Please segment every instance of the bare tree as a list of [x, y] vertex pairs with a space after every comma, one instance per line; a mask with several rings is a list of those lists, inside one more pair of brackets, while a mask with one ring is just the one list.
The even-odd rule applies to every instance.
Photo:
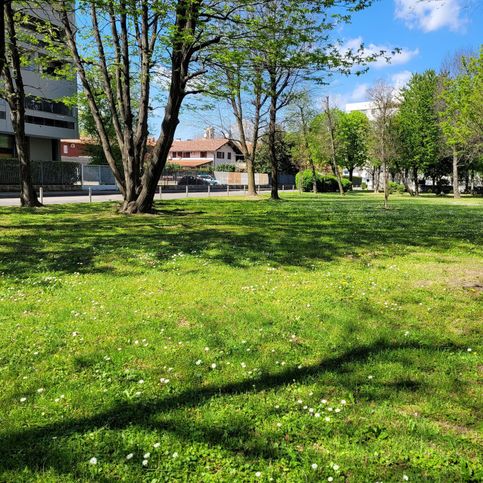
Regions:
[[312, 173], [313, 180], [312, 185], [313, 192], [317, 194], [317, 174], [314, 159], [310, 147], [310, 125], [317, 113], [312, 104], [310, 94], [308, 90], [303, 90], [296, 93], [289, 109], [286, 122], [290, 129], [298, 135], [298, 142], [296, 143], [295, 156], [300, 164], [305, 167], [308, 166]]
[[[56, 4], [65, 32], [67, 41], [91, 112], [94, 119], [104, 153], [124, 199], [121, 211], [125, 213], [145, 213], [151, 211], [159, 179], [165, 166], [179, 120], [180, 110], [186, 96], [204, 91], [197, 84], [197, 79], [206, 72], [205, 50], [221, 41], [219, 23], [230, 20], [244, 2], [232, 2], [181, 0], [174, 0], [170, 2], [153, 2], [146, 0], [131, 2], [126, 0], [98, 2], [91, 0], [83, 0], [78, 3], [89, 20], [89, 25], [92, 32], [95, 56], [83, 55], [81, 42], [72, 16], [72, 2], [68, 0], [58, 0]], [[154, 68], [166, 72], [166, 101], [160, 134], [151, 153], [147, 156], [148, 121], [151, 80]], [[110, 118], [114, 126], [117, 141], [122, 153], [122, 170], [118, 168], [106, 127], [106, 123], [100, 111], [90, 77], [92, 62], [100, 73], [108, 103]], [[140, 93], [134, 101], [130, 88], [133, 75], [140, 79]]]
[[[255, 168], [254, 166], [260, 133], [261, 122], [263, 115], [263, 109], [267, 101], [268, 97], [263, 91], [262, 66], [256, 59], [250, 59], [247, 68], [240, 64], [226, 64], [220, 68], [227, 80], [227, 98], [235, 118], [239, 135], [239, 141], [245, 160], [247, 172], [248, 183], [247, 196], [253, 196], [257, 195], [255, 182]], [[252, 94], [249, 100], [247, 98], [247, 92]], [[250, 133], [247, 127], [247, 123], [250, 123]], [[249, 108], [251, 105], [251, 113], [247, 112]]]
[[395, 113], [396, 106], [395, 93], [395, 88], [381, 80], [379, 81], [368, 90], [369, 97], [373, 105], [374, 115], [373, 127], [375, 136], [375, 152], [376, 156], [381, 162], [383, 173], [384, 199], [384, 208], [388, 209], [389, 189], [389, 172], [388, 168], [390, 144], [390, 126], [391, 120]]

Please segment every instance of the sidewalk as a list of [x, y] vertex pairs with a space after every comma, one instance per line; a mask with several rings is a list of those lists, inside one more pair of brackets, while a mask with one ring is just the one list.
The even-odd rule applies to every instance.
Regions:
[[[162, 193], [161, 198], [158, 192], [155, 198], [157, 200], [167, 200], [189, 198], [222, 197], [231, 196], [244, 196], [244, 190], [230, 190], [228, 194], [227, 191], [218, 191], [209, 193], [205, 192], [195, 192], [186, 194], [185, 192], [169, 193], [170, 192]], [[75, 203], [89, 203], [90, 199], [89, 192], [85, 192], [61, 193], [46, 193], [43, 197], [43, 205]], [[103, 202], [122, 201], [122, 195], [112, 192], [108, 193], [100, 191], [92, 191], [92, 202]], [[18, 196], [12, 198], [12, 193], [0, 193], [0, 206], [19, 206], [19, 200]], [[271, 188], [262, 188], [259, 192], [269, 192]], [[288, 192], [293, 190], [284, 190]]]

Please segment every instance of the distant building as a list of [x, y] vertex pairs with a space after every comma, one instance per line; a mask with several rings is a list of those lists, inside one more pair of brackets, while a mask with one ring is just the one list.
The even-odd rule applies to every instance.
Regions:
[[89, 146], [94, 146], [97, 144], [94, 140], [87, 138], [82, 138], [78, 139], [63, 139], [60, 141], [61, 155], [61, 161], [78, 162], [83, 164], [87, 164], [91, 163], [92, 159], [91, 155], [89, 153]]
[[367, 102], [347, 103], [345, 109], [346, 113], [348, 113], [356, 111], [364, 113], [368, 118], [370, 120], [374, 120], [377, 110], [372, 102], [368, 101]]
[[[361, 112], [367, 116], [370, 121], [376, 120], [377, 108], [373, 102], [369, 101], [364, 102], [350, 103], [346, 104], [345, 109], [346, 113], [348, 113], [356, 111]], [[393, 106], [392, 110], [394, 114], [398, 110], [399, 102], [395, 96], [393, 99]]]
[[188, 140], [183, 141], [179, 140], [174, 141], [168, 155], [168, 162], [174, 164], [184, 167], [192, 168], [205, 167], [211, 167], [215, 170], [217, 166], [224, 164], [230, 164], [234, 165], [244, 162], [244, 158], [242, 153], [235, 141], [228, 139], [214, 139], [206, 137], [202, 139]]
[[[73, 96], [76, 92], [76, 80], [60, 79], [50, 77], [59, 66], [59, 61], [43, 63], [43, 68], [33, 60], [32, 64], [21, 69], [26, 93], [26, 131], [29, 155], [32, 160], [61, 160], [60, 140], [64, 138], [78, 138], [77, 110], [62, 103], [57, 99]], [[0, 99], [0, 158], [12, 158], [16, 157], [13, 127], [10, 120], [10, 111], [7, 103], [4, 99]], [[52, 30], [58, 38], [60, 42], [64, 41], [64, 33], [58, 22], [49, 12], [47, 5], [41, 9], [32, 9], [21, 14], [26, 17], [25, 29], [35, 32], [38, 26], [48, 22], [53, 25]], [[47, 51], [43, 48], [41, 39], [37, 45], [24, 45], [25, 54], [34, 59], [46, 57]]]

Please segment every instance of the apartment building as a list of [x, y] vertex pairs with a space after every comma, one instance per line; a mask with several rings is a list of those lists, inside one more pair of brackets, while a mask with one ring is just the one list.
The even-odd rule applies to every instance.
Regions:
[[[62, 98], [73, 96], [76, 92], [76, 80], [53, 77], [56, 67], [62, 66], [59, 62], [37, 62], [42, 59], [47, 59], [45, 47], [40, 39], [37, 45], [26, 45], [22, 46], [32, 60], [31, 64], [22, 69], [23, 78], [26, 94], [26, 130], [29, 154], [32, 160], [61, 160], [60, 140], [65, 138], [70, 139], [78, 137], [77, 109], [68, 106], [61, 102]], [[33, 9], [26, 10], [23, 14], [26, 21], [21, 25], [27, 32], [35, 36], [39, 26], [49, 22], [53, 24], [52, 30], [60, 43], [64, 37], [63, 31], [58, 22], [47, 7], [41, 10]], [[14, 131], [10, 120], [10, 113], [8, 105], [4, 99], [0, 99], [0, 158], [11, 158], [15, 157]]]

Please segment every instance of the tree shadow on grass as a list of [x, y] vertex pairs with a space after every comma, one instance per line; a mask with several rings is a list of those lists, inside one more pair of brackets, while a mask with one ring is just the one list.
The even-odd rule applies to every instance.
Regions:
[[2, 210], [0, 214], [8, 213], [18, 218], [18, 223], [0, 223], [3, 227], [0, 237], [0, 273], [19, 278], [50, 271], [62, 273], [105, 271], [115, 275], [117, 271], [105, 264], [95, 267], [104, 258], [121, 262], [127, 258], [132, 266], [143, 267], [143, 260], [136, 260], [136, 255], [146, 253], [153, 259], [160, 270], [176, 253], [191, 254], [236, 268], [242, 268], [256, 264], [305, 268], [311, 268], [315, 263], [347, 258], [355, 259], [366, 256], [392, 257], [418, 248], [440, 252], [456, 247], [478, 246], [482, 238], [476, 210], [468, 210], [461, 206], [406, 204], [398, 206], [392, 213], [374, 209], [373, 204], [358, 199], [341, 202], [329, 199], [314, 200], [302, 198], [279, 204], [252, 201], [196, 200], [164, 202], [161, 216], [121, 216], [112, 214], [112, 205], [91, 207], [82, 206], [49, 208], [42, 217], [28, 213]]
[[[84, 437], [87, 433], [102, 429], [114, 431], [130, 428], [141, 428], [145, 430], [168, 432], [189, 443], [204, 443], [210, 445], [215, 445], [252, 461], [262, 458], [273, 458], [277, 456], [273, 449], [265, 446], [262, 440], [255, 437], [252, 428], [248, 428], [241, 422], [234, 424], [230, 431], [214, 427], [192, 420], [181, 424], [160, 419], [167, 411], [200, 407], [214, 398], [236, 395], [253, 394], [287, 386], [295, 381], [313, 383], [314, 379], [326, 372], [349, 373], [353, 364], [362, 364], [380, 355], [389, 354], [402, 350], [418, 350], [437, 352], [463, 349], [455, 344], [438, 345], [424, 344], [412, 342], [404, 343], [390, 343], [383, 340], [378, 340], [371, 344], [355, 348], [335, 357], [324, 359], [320, 363], [299, 369], [290, 368], [278, 373], [266, 374], [257, 379], [248, 379], [223, 385], [214, 385], [189, 389], [173, 395], [141, 402], [120, 402], [111, 408], [88, 417], [63, 420], [41, 427], [29, 428], [15, 432], [0, 434], [0, 447], [4, 450], [0, 459], [0, 471], [14, 471], [28, 468], [33, 471], [43, 471], [47, 468], [52, 468], [60, 473], [71, 473], [75, 464], [85, 460], [85, 455], [67, 454], [62, 450], [62, 439], [74, 436]], [[425, 394], [428, 389], [422, 385], [408, 381], [400, 381], [387, 388], [388, 391], [407, 391]], [[346, 389], [357, 394], [357, 383], [352, 382]], [[341, 376], [340, 383], [345, 384]]]

